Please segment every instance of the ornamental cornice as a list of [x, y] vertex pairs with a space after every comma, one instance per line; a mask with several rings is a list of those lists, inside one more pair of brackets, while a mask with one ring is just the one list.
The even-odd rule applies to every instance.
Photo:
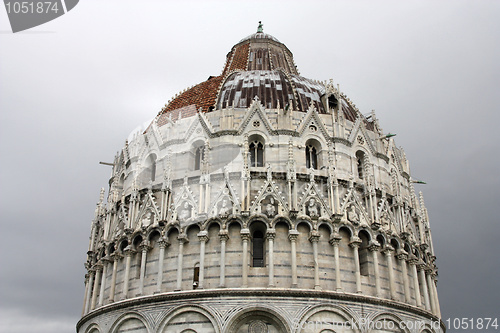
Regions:
[[332, 137], [331, 140], [332, 142], [337, 143], [341, 143], [348, 147], [351, 147], [352, 145], [350, 141], [344, 138], [340, 137]]
[[374, 155], [375, 157], [383, 159], [386, 163], [389, 163], [390, 160], [388, 156], [382, 153], [378, 152], [377, 151]]

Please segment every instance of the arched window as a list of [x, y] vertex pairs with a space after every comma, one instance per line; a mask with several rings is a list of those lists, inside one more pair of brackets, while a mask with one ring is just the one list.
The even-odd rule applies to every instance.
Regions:
[[368, 251], [369, 237], [366, 231], [360, 231], [359, 236], [362, 242], [360, 246], [358, 251], [360, 270], [360, 274], [364, 276], [368, 276], [369, 275], [368, 266], [369, 262]]
[[258, 141], [254, 141], [249, 144], [250, 155], [250, 166], [253, 167], [260, 167], [264, 166], [264, 146], [262, 142]]
[[308, 169], [311, 168], [316, 169], [318, 168], [317, 157], [317, 151], [315, 147], [311, 145], [307, 145], [306, 148], [306, 166]]
[[149, 180], [154, 181], [155, 181], [156, 175], [156, 169], [157, 165], [156, 160], [157, 158], [155, 154], [152, 154], [148, 156], [147, 160], [146, 165], [149, 169], [150, 173], [149, 174]]
[[200, 271], [199, 264], [197, 263], [194, 268], [193, 275], [193, 289], [197, 289], [199, 285], [199, 273]]
[[201, 168], [201, 164], [204, 159], [204, 147], [202, 146], [195, 148], [195, 157], [194, 170], [200, 170]]
[[358, 151], [356, 152], [357, 170], [358, 178], [363, 179], [364, 174], [364, 159], [365, 155], [362, 151]]
[[253, 267], [264, 267], [264, 236], [262, 232], [263, 231], [258, 230], [253, 233], [252, 253], [253, 255]]

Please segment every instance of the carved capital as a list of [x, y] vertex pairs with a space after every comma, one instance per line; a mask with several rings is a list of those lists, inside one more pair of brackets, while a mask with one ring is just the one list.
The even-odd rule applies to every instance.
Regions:
[[158, 241], [159, 248], [162, 249], [162, 248], [164, 249], [169, 246], [170, 246], [170, 241], [169, 243], [167, 239], [162, 237]]
[[202, 230], [204, 231], [200, 231], [197, 235], [200, 242], [205, 242], [205, 243], [209, 240], [208, 233], [206, 230]]
[[144, 241], [139, 245], [139, 249], [140, 248], [142, 252], [147, 252], [151, 247], [150, 248], [149, 243], [148, 241]]
[[379, 242], [377, 241], [371, 241], [368, 246], [368, 250], [372, 252], [377, 251], [381, 248], [379, 247], [381, 247]]
[[406, 261], [406, 260], [408, 257], [408, 253], [406, 251], [402, 250], [400, 251], [398, 251], [397, 256], [396, 254], [397, 259], [402, 261]]
[[115, 252], [110, 255], [113, 259], [115, 262], [120, 260], [123, 256], [119, 253], [115, 251]]
[[414, 255], [413, 254], [409, 256], [407, 260], [408, 264], [413, 265], [417, 265], [418, 261], [418, 258]]
[[350, 246], [353, 248], [357, 248], [361, 245], [362, 241], [359, 237], [355, 236], [352, 236], [349, 245]]
[[310, 242], [318, 242], [320, 237], [320, 235], [318, 231], [316, 230], [314, 230], [310, 232], [309, 239]]
[[383, 253], [386, 255], [391, 255], [391, 254], [394, 250], [394, 248], [390, 245], [386, 245], [383, 250]]
[[289, 229], [288, 237], [291, 242], [295, 242], [297, 239], [299, 235], [299, 232], [296, 230], [292, 230], [294, 229], [290, 230]]
[[219, 238], [221, 242], [223, 241], [227, 241], [229, 239], [228, 232], [227, 230], [220, 230], [219, 233]]
[[189, 241], [187, 235], [183, 233], [184, 234], [179, 234], [177, 238], [179, 242], [185, 244], [183, 243], [188, 243]]
[[339, 233], [335, 233], [331, 235], [329, 241], [330, 245], [334, 246], [339, 244], [342, 238]]
[[266, 239], [270, 239], [274, 240], [276, 236], [276, 232], [275, 229], [268, 229], [266, 233]]
[[134, 252], [131, 246], [129, 244], [123, 251], [123, 252], [125, 255], [126, 256], [131, 256]]
[[241, 238], [244, 242], [246, 239], [246, 241], [250, 240], [250, 230], [248, 229], [242, 229], [240, 232]]

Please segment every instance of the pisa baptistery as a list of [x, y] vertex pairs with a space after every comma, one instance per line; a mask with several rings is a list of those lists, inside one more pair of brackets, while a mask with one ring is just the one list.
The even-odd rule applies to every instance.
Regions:
[[179, 93], [166, 104], [148, 126], [132, 133], [114, 159], [107, 196], [102, 188], [92, 225], [86, 267], [83, 315], [77, 326], [78, 333], [132, 332], [215, 333], [444, 332], [436, 286], [437, 271], [427, 211], [421, 194], [416, 194], [408, 160], [389, 133], [384, 133], [374, 113], [364, 116], [347, 96], [331, 81], [320, 82], [300, 76], [290, 50], [276, 38], [264, 32], [260, 23], [258, 30], [233, 46], [227, 55], [222, 73]]

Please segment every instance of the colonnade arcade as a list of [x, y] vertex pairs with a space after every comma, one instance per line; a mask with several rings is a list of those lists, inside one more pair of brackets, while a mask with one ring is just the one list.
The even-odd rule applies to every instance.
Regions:
[[[246, 219], [233, 216], [226, 219], [213, 218], [203, 223], [192, 224], [182, 229], [178, 223], [161, 226], [153, 226], [125, 235], [108, 244], [102, 243], [97, 251], [85, 280], [86, 288], [83, 314], [102, 306], [124, 299], [161, 293], [198, 289], [231, 288], [289, 288], [327, 290], [342, 293], [357, 293], [407, 303], [429, 311], [440, 317], [436, 285], [436, 275], [432, 267], [432, 258], [415, 245], [384, 232], [375, 232], [367, 228], [359, 228], [349, 223], [327, 220], [315, 221], [304, 219], [290, 219], [280, 215], [271, 221], [265, 215], [253, 215]], [[262, 264], [258, 264], [253, 260], [260, 250], [263, 255]], [[263, 235], [264, 242], [257, 241], [258, 235]]]

